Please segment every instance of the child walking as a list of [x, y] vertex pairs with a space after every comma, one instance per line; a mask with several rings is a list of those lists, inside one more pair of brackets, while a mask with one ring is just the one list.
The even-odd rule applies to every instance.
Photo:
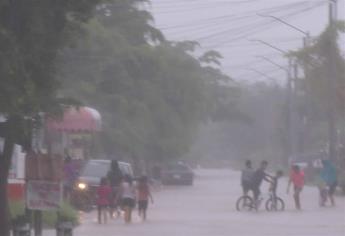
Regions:
[[[97, 199], [98, 219], [98, 223], [100, 224], [104, 223], [105, 225], [107, 222], [107, 213], [108, 213], [107, 209], [109, 205], [109, 199], [112, 191], [110, 186], [109, 186], [106, 178], [102, 178], [100, 184], [100, 185], [97, 190]], [[103, 217], [103, 221], [102, 219]]]
[[293, 195], [295, 203], [295, 206], [297, 210], [301, 210], [300, 193], [301, 193], [304, 186], [304, 173], [300, 168], [298, 165], [293, 165], [291, 169], [290, 176], [287, 189], [287, 193], [289, 193], [289, 191], [291, 183], [293, 184], [294, 188], [294, 193]]
[[125, 175], [122, 183], [120, 187], [120, 191], [122, 207], [125, 213], [124, 212], [124, 217], [125, 223], [131, 223], [132, 217], [132, 211], [135, 205], [135, 194], [136, 190], [133, 184], [133, 181], [130, 175]]
[[138, 212], [140, 217], [145, 221], [147, 217], [147, 212], [149, 197], [151, 201], [151, 203], [153, 203], [153, 199], [148, 182], [148, 180], [147, 176], [142, 176], [139, 181], [139, 183], [137, 186], [138, 204]]

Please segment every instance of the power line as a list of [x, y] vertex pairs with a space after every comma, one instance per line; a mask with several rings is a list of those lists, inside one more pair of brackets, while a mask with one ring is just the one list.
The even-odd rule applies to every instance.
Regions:
[[[234, 37], [229, 40], [226, 41], [218, 44], [206, 47], [207, 48], [215, 48], [221, 46], [226, 45], [232, 42], [236, 41], [240, 39], [246, 38], [256, 33], [264, 31], [272, 27], [271, 23], [274, 23], [274, 21], [270, 21], [270, 22], [263, 25], [264, 24], [256, 24], [256, 26], [251, 26], [253, 27], [249, 30], [244, 30], [244, 32], [241, 32], [238, 34], [239, 36]], [[312, 10], [323, 5], [325, 5], [325, 2], [321, 2], [323, 3], [318, 3], [312, 6], [313, 7], [304, 8], [304, 9], [294, 13], [283, 16], [282, 18], [287, 18], [293, 16], [298, 15], [304, 12]], [[231, 29], [227, 31], [221, 32], [223, 34], [232, 32], [231, 31]], [[209, 38], [213, 37], [214, 33], [213, 35], [209, 35], [208, 39]], [[221, 35], [222, 34], [217, 33], [217, 35]]]

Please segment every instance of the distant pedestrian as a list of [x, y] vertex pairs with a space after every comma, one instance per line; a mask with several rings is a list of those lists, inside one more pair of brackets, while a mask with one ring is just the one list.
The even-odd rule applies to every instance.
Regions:
[[153, 199], [148, 182], [148, 180], [147, 176], [142, 176], [139, 181], [139, 183], [137, 186], [137, 190], [138, 208], [139, 216], [145, 221], [147, 217], [147, 212], [149, 201], [150, 198], [151, 202], [152, 203], [153, 203]]
[[[107, 222], [107, 216], [108, 212], [107, 209], [109, 205], [109, 200], [111, 193], [111, 188], [108, 184], [107, 178], [102, 178], [100, 184], [100, 185], [97, 189], [97, 199], [98, 219], [98, 223], [100, 224], [104, 223], [105, 225]], [[103, 221], [102, 219], [103, 217]]]
[[77, 177], [77, 173], [76, 168], [73, 162], [72, 163], [72, 159], [68, 154], [64, 161], [64, 197], [68, 202], [70, 199], [73, 188], [73, 185]]
[[119, 203], [119, 198], [120, 198], [119, 194], [121, 182], [123, 177], [120, 169], [119, 164], [117, 160], [112, 160], [111, 164], [111, 168], [107, 175], [112, 191], [110, 199], [110, 215], [112, 219], [114, 217], [114, 213], [116, 210], [117, 216], [120, 216], [120, 211], [118, 207]]
[[132, 211], [135, 205], [136, 191], [136, 189], [133, 183], [132, 177], [129, 175], [125, 175], [122, 183], [120, 187], [121, 202], [122, 206], [123, 209], [125, 213], [124, 217], [125, 223], [131, 223], [132, 217]]
[[315, 175], [315, 182], [318, 188], [319, 192], [319, 206], [324, 207], [326, 203], [328, 198], [328, 194], [327, 185], [321, 176], [321, 170], [318, 170], [316, 174]]
[[290, 172], [290, 176], [287, 189], [287, 193], [289, 193], [289, 190], [292, 182], [294, 188], [294, 192], [293, 196], [295, 204], [295, 206], [297, 210], [301, 210], [301, 208], [300, 195], [303, 189], [304, 185], [305, 177], [304, 173], [300, 168], [298, 165], [293, 165]]
[[157, 189], [160, 189], [161, 185], [161, 177], [162, 173], [161, 173], [162, 171], [160, 166], [158, 165], [154, 165], [152, 169], [152, 178], [154, 185]]
[[332, 206], [335, 206], [334, 194], [336, 189], [337, 183], [337, 172], [335, 167], [331, 161], [329, 160], [323, 160], [322, 163], [323, 167], [320, 174], [321, 179], [324, 181], [327, 186], [328, 192], [328, 196], [331, 202]]
[[255, 171], [252, 167], [252, 163], [251, 160], [247, 160], [245, 163], [245, 168], [242, 170], [241, 175], [241, 184], [243, 191], [243, 195], [247, 195], [250, 189], [252, 188], [253, 178]]

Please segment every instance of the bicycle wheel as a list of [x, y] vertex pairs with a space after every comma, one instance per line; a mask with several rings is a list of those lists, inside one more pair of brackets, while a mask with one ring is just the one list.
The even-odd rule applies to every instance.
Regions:
[[238, 211], [248, 211], [253, 209], [253, 199], [251, 197], [247, 196], [242, 196], [237, 200], [236, 205], [237, 212]]
[[271, 198], [266, 201], [265, 207], [267, 211], [283, 211], [285, 208], [285, 204], [283, 200], [281, 198], [277, 197], [275, 199]]

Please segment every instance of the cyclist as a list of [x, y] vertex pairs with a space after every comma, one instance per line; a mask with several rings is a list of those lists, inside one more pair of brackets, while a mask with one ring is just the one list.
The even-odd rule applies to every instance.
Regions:
[[251, 190], [253, 191], [254, 195], [254, 202], [258, 203], [257, 202], [261, 192], [260, 189], [260, 187], [263, 181], [264, 180], [270, 183], [272, 182], [271, 179], [273, 178], [264, 171], [267, 169], [268, 163], [267, 161], [262, 161], [259, 168], [254, 172], [252, 180], [252, 184]]
[[247, 160], [245, 163], [245, 168], [242, 170], [241, 175], [241, 184], [243, 191], [243, 195], [247, 195], [251, 187], [253, 176], [255, 172], [256, 171], [252, 168], [252, 164], [251, 160]]

